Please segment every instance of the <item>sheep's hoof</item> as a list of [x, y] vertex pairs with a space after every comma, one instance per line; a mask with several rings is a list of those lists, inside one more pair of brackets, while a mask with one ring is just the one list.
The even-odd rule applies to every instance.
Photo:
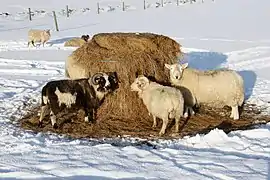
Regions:
[[39, 127], [41, 128], [42, 126], [42, 122], [39, 121], [38, 126]]
[[159, 136], [163, 136], [165, 133], [166, 132], [159, 132]]
[[177, 132], [175, 132], [170, 135], [173, 137], [178, 137], [179, 135], [179, 133]]
[[188, 118], [188, 113], [186, 111], [183, 116], [185, 117], [183, 118]]
[[57, 129], [58, 127], [59, 126], [55, 123], [53, 126], [54, 129]]

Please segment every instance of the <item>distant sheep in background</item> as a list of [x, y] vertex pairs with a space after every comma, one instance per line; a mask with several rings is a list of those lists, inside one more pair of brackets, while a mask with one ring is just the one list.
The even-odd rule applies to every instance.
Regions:
[[244, 99], [244, 83], [242, 77], [236, 72], [232, 70], [226, 69], [213, 70], [203, 71], [196, 70], [191, 68], [187, 68], [188, 63], [180, 65], [181, 64], [174, 64], [170, 65], [165, 63], [165, 67], [170, 70], [170, 80], [173, 85], [178, 86], [182, 86], [189, 89], [195, 99], [197, 104], [204, 104], [210, 106], [210, 107], [221, 108], [227, 105], [232, 108], [230, 118], [233, 118], [235, 120], [239, 119], [239, 115], [238, 106], [242, 106]]
[[184, 100], [180, 90], [177, 89], [172, 87], [166, 86], [161, 85], [155, 82], [150, 81], [146, 76], [140, 75], [131, 85], [131, 90], [134, 91], [138, 92], [139, 98], [140, 98], [144, 101], [143, 102], [147, 108], [148, 112], [153, 115], [153, 127], [156, 127], [156, 117], [157, 117], [163, 120], [162, 128], [161, 129], [159, 133], [159, 135], [163, 135], [164, 134], [167, 127], [168, 121], [168, 119], [175, 119], [175, 132], [177, 133], [179, 130], [179, 123], [180, 119], [183, 115], [184, 107]]
[[40, 30], [32, 29], [28, 31], [28, 48], [30, 44], [31, 43], [35, 48], [35, 43], [38, 42], [42, 43], [42, 44], [44, 48], [44, 44], [49, 40], [51, 36], [49, 28], [48, 30]]
[[89, 35], [82, 35], [80, 39], [79, 37], [73, 38], [65, 42], [64, 46], [67, 47], [79, 47], [86, 43], [86, 41], [87, 43], [89, 39]]

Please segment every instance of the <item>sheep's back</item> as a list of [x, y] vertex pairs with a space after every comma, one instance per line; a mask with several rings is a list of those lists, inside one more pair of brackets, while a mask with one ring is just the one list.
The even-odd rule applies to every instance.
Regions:
[[229, 70], [218, 70], [216, 71], [212, 71], [198, 74], [198, 84], [196, 89], [194, 89], [195, 94], [197, 101], [203, 103], [216, 107], [222, 107], [226, 105], [233, 106], [233, 105], [237, 105], [240, 100], [241, 102], [241, 98], [243, 93], [243, 81], [241, 77], [235, 71]]

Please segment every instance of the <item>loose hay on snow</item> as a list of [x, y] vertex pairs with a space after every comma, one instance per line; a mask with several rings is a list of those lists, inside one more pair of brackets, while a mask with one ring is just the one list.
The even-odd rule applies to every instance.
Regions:
[[[88, 124], [83, 121], [83, 112], [81, 111], [78, 116], [74, 113], [62, 113], [59, 119], [60, 127], [56, 130], [53, 129], [48, 116], [44, 121], [44, 128], [38, 128], [38, 118], [37, 113], [40, 108], [36, 107], [20, 121], [21, 125], [24, 129], [31, 130], [35, 132], [54, 132], [67, 135], [74, 138], [97, 138], [125, 136], [138, 137], [150, 139], [156, 139], [162, 124], [160, 119], [156, 128], [152, 128], [152, 121], [138, 121], [132, 122], [128, 119], [117, 119], [113, 118], [106, 121], [101, 121], [96, 124]], [[180, 135], [173, 137], [171, 135], [174, 123], [170, 121], [167, 129], [167, 133], [161, 138], [169, 139], [182, 137], [186, 135], [195, 135], [199, 133], [203, 134], [207, 133], [213, 129], [218, 128], [224, 130], [225, 133], [235, 130], [243, 130], [253, 128], [259, 124], [264, 124], [270, 121], [270, 116], [262, 115], [260, 110], [253, 106], [244, 104], [244, 109], [241, 115], [241, 119], [236, 121], [231, 120], [228, 116], [230, 112], [228, 108], [224, 108], [218, 111], [205, 107], [200, 108], [196, 116], [191, 117], [186, 123], [183, 118], [181, 118], [180, 125]]]

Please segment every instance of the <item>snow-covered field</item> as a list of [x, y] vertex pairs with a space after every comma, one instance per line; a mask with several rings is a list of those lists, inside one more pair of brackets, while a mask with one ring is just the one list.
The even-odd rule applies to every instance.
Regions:
[[[126, 12], [122, 12], [122, 3], [117, 0], [100, 1], [101, 14], [96, 13], [97, 1], [73, 0], [60, 1], [50, 0], [43, 1], [27, 0], [0, 1], [0, 174], [0, 179], [28, 179], [32, 178], [47, 179], [161, 179], [227, 179], [252, 179], [261, 180], [270, 179], [270, 123], [252, 130], [237, 131], [226, 134], [220, 130], [216, 129], [205, 135], [199, 135], [176, 140], [166, 140], [152, 141], [153, 146], [135, 145], [140, 139], [105, 139], [101, 143], [94, 140], [74, 140], [54, 134], [34, 134], [21, 129], [17, 125], [15, 121], [25, 113], [25, 107], [39, 103], [39, 95], [42, 85], [50, 79], [64, 78], [64, 64], [67, 57], [75, 48], [66, 48], [62, 45], [68, 38], [85, 34], [92, 35], [101, 32], [152, 32], [166, 35], [176, 40], [183, 46], [182, 50], [186, 53], [184, 61], [188, 61], [192, 67], [203, 69], [209, 69], [221, 67], [228, 67], [238, 71], [245, 79], [246, 100], [264, 108], [266, 113], [270, 113], [270, 49], [269, 0], [207, 0], [200, 2], [176, 5], [176, 1], [164, 1], [164, 7], [158, 7], [157, 1], [151, 0], [147, 1], [147, 9], [143, 11], [143, 0], [125, 0]], [[53, 29], [50, 44], [39, 48], [27, 48], [27, 31], [31, 28], [48, 28]], [[51, 13], [52, 9], [57, 12], [60, 31], [56, 33]], [[63, 11], [68, 3], [73, 12], [67, 20]], [[33, 21], [29, 22], [27, 14], [28, 6], [36, 13], [33, 17]], [[7, 13], [12, 14], [7, 16], [1, 13]]]

